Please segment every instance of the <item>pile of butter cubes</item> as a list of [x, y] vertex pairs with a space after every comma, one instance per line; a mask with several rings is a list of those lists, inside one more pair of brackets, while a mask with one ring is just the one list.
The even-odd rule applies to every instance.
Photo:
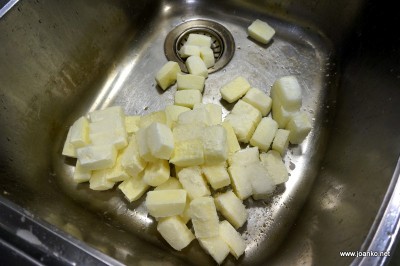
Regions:
[[[202, 94], [208, 72], [207, 68], [213, 65], [210, 53], [211, 40], [207, 36], [192, 34], [180, 52], [183, 57], [187, 57], [186, 64], [190, 74], [182, 74], [178, 64], [174, 62], [167, 62], [156, 75], [157, 84], [164, 90], [177, 82], [177, 90], [173, 104], [162, 110], [141, 116], [126, 115], [121, 107], [116, 106], [94, 111], [80, 118], [70, 127], [62, 154], [66, 156], [77, 158], [73, 179], [76, 183], [89, 182], [89, 187], [94, 190], [109, 190], [119, 183], [118, 188], [129, 202], [137, 200], [147, 192], [145, 202], [148, 212], [157, 222], [157, 230], [173, 249], [182, 250], [196, 238], [201, 246], [220, 265], [230, 252], [237, 260], [244, 252], [247, 245], [237, 230], [242, 227], [249, 217], [243, 201], [250, 197], [257, 200], [270, 198], [276, 186], [288, 181], [288, 172], [282, 160], [289, 143], [296, 144], [301, 143], [311, 130], [310, 120], [305, 112], [299, 111], [302, 104], [302, 91], [297, 78], [293, 76], [282, 77], [273, 84], [270, 97], [261, 90], [254, 88], [243, 76], [236, 77], [220, 89], [223, 100], [236, 104], [223, 121], [221, 104], [202, 103]], [[247, 147], [242, 150], [240, 143]], [[272, 108], [272, 117], [268, 116]]]

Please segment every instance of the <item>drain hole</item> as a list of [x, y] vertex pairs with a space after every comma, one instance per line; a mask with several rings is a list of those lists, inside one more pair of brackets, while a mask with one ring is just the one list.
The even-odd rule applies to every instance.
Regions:
[[205, 35], [211, 37], [212, 42], [211, 49], [214, 51], [215, 65], [207, 71], [212, 73], [224, 67], [232, 58], [235, 48], [234, 39], [228, 30], [220, 24], [209, 20], [192, 20], [181, 24], [174, 29], [167, 35], [164, 45], [165, 54], [168, 60], [178, 62], [182, 71], [187, 73], [187, 69], [185, 63], [185, 59], [180, 57], [179, 51], [181, 48], [187, 41], [189, 34], [193, 33]]

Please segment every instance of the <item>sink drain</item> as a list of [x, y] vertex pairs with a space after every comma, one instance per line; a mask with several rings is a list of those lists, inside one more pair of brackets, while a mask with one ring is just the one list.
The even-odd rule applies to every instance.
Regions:
[[210, 74], [222, 68], [230, 61], [233, 56], [235, 49], [235, 45], [233, 37], [229, 31], [222, 25], [213, 21], [207, 20], [192, 20], [179, 25], [168, 34], [165, 40], [164, 49], [165, 54], [168, 60], [178, 62], [183, 72], [188, 72], [185, 63], [185, 59], [180, 57], [179, 51], [186, 42], [189, 34], [193, 33], [205, 35], [211, 37], [212, 41], [211, 49], [214, 51], [215, 65], [207, 70]]

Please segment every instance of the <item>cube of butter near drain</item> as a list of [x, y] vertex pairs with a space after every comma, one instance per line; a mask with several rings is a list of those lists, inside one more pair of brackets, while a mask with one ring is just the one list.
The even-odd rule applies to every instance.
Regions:
[[275, 30], [265, 22], [262, 21], [257, 19], [248, 27], [248, 35], [252, 38], [262, 43], [267, 44], [271, 40], [275, 33]]
[[206, 65], [202, 59], [201, 60], [200, 56], [191, 56], [189, 57], [188, 57], [185, 63], [189, 73], [195, 75], [202, 76], [206, 78], [208, 77], [208, 70]]
[[243, 77], [239, 76], [222, 87], [220, 90], [222, 97], [225, 100], [229, 103], [232, 103], [236, 101], [246, 94], [246, 93], [250, 88], [251, 87], [248, 81]]
[[176, 62], [170, 61], [161, 67], [161, 68], [157, 73], [155, 79], [158, 85], [164, 90], [168, 89], [167, 88], [175, 83], [177, 78], [177, 74], [181, 71], [178, 63]]
[[188, 74], [184, 74], [178, 73], [177, 76], [177, 89], [180, 90], [198, 90], [203, 93], [205, 82], [205, 78], [204, 76]]

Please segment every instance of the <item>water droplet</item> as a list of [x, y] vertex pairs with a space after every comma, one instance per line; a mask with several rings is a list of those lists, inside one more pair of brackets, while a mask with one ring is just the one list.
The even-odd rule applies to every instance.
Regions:
[[289, 166], [290, 170], [294, 170], [296, 166], [294, 163], [290, 162]]

